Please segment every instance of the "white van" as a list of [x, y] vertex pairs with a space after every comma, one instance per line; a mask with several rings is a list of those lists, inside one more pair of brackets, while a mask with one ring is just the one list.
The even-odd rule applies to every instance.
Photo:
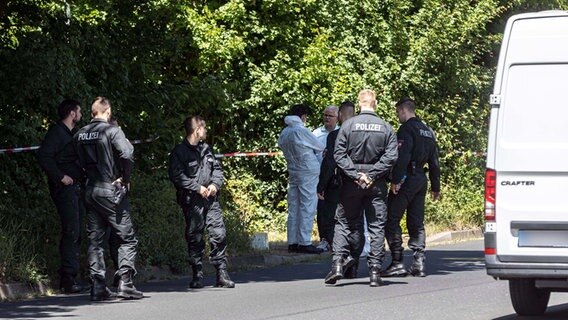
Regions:
[[568, 11], [547, 11], [536, 13], [515, 15], [508, 20], [502, 43], [493, 93], [490, 98], [491, 107], [485, 188], [485, 257], [487, 273], [497, 279], [509, 280], [509, 288], [513, 306], [518, 315], [541, 315], [546, 309], [551, 291], [568, 291]]

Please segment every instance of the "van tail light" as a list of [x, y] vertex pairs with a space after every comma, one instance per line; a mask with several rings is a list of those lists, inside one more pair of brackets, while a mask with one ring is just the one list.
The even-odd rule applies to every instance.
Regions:
[[496, 214], [495, 207], [496, 201], [495, 203], [496, 197], [496, 174], [495, 170], [491, 169], [486, 169], [485, 178], [485, 220], [487, 221], [494, 222]]

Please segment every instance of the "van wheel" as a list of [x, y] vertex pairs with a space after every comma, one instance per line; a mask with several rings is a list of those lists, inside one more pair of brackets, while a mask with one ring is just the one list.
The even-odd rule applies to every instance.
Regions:
[[522, 315], [539, 315], [543, 314], [547, 307], [550, 296], [550, 291], [542, 289], [537, 289], [535, 286], [535, 279], [509, 279], [509, 289], [513, 307], [517, 314]]

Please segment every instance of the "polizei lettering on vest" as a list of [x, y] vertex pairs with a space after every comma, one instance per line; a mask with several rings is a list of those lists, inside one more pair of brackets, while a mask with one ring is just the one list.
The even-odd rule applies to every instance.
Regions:
[[355, 130], [360, 131], [383, 131], [381, 130], [381, 126], [380, 124], [368, 123], [356, 123], [355, 126]]
[[78, 137], [78, 140], [83, 141], [94, 140], [98, 140], [99, 138], [99, 132], [87, 132], [85, 133], [80, 133]]

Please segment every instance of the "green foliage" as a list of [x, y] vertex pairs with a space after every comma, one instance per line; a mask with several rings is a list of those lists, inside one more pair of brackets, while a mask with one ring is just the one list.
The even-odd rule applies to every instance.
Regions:
[[150, 173], [138, 172], [134, 175], [130, 195], [130, 200], [132, 207], [132, 217], [139, 243], [139, 253], [138, 260], [145, 265], [156, 266], [168, 265], [171, 269], [180, 271], [187, 268], [187, 255], [186, 244], [184, 236], [185, 224], [184, 218], [180, 208], [175, 201], [175, 190], [169, 181], [165, 170], [157, 170]]
[[51, 202], [45, 181], [35, 163], [35, 153], [4, 155], [0, 156], [4, 172], [0, 177], [0, 280], [7, 279], [29, 282], [34, 282], [39, 280], [50, 271], [54, 273], [58, 267], [58, 260], [49, 258], [58, 256], [57, 241], [59, 237], [59, 218]]
[[[401, 95], [411, 95], [420, 103], [419, 115], [438, 133], [443, 173], [443, 201], [428, 205], [428, 221], [451, 227], [463, 227], [481, 224], [483, 159], [471, 153], [485, 150], [489, 96], [502, 31], [507, 18], [514, 13], [547, 9], [568, 9], [566, 1], [492, 0], [421, 0], [362, 1], [358, 0], [172, 1], [128, 0], [94, 1], [21, 0], [0, 2], [0, 86], [0, 147], [9, 147], [38, 144], [56, 116], [55, 107], [63, 98], [77, 98], [87, 112], [92, 98], [103, 94], [113, 102], [113, 110], [129, 138], [160, 137], [155, 142], [136, 146], [136, 168], [132, 196], [133, 214], [140, 241], [140, 261], [141, 265], [166, 264], [182, 271], [184, 267], [183, 217], [174, 203], [174, 190], [166, 178], [167, 157], [172, 147], [182, 139], [181, 121], [190, 114], [202, 114], [208, 122], [210, 143], [217, 152], [277, 151], [277, 139], [290, 104], [302, 102], [314, 105], [319, 112], [327, 105], [354, 98], [362, 87], [377, 90], [380, 115], [395, 124], [393, 104]], [[0, 184], [0, 278], [34, 278], [36, 274], [52, 274], [57, 267], [58, 218], [33, 154], [1, 155]], [[248, 250], [248, 234], [258, 230], [284, 230], [286, 214], [286, 165], [283, 157], [223, 159], [227, 181], [223, 196], [230, 251]], [[320, 117], [313, 117], [310, 126], [319, 125]], [[27, 276], [17, 273], [28, 268]]]
[[30, 283], [34, 283], [44, 279], [43, 270], [38, 267], [37, 257], [34, 253], [33, 243], [28, 239], [22, 237], [22, 232], [26, 229], [22, 222], [9, 221], [6, 218], [0, 217], [0, 279], [10, 279], [16, 281], [21, 281]]
[[[283, 188], [281, 179], [267, 180], [262, 180], [254, 176], [251, 172], [235, 167], [226, 178], [227, 180], [224, 188], [226, 197], [228, 197], [226, 212], [231, 212], [240, 213], [243, 225], [252, 232], [272, 230], [277, 231], [284, 231], [287, 214], [278, 206], [282, 203], [278, 199], [284, 201], [282, 192]], [[239, 160], [228, 160], [235, 163]]]

